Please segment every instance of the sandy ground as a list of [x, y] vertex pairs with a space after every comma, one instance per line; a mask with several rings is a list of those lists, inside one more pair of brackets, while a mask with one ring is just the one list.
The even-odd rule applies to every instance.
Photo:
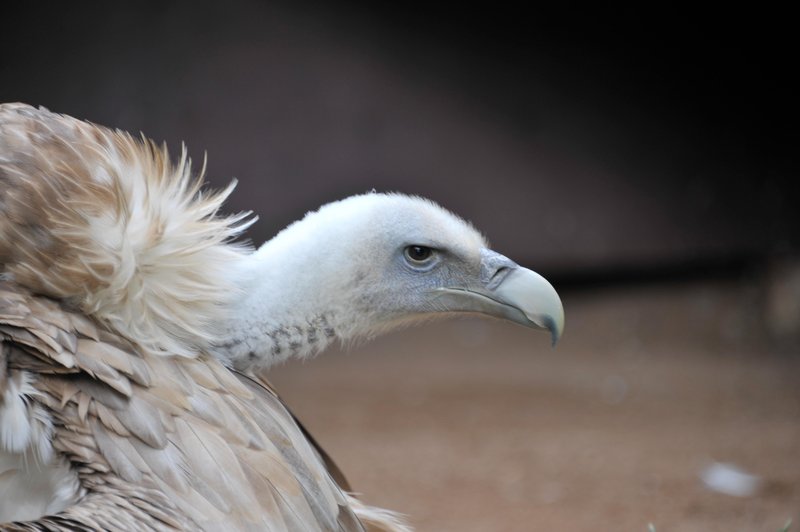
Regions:
[[[553, 351], [545, 334], [501, 323], [470, 319], [437, 323], [396, 333], [342, 353], [327, 353], [311, 362], [287, 364], [271, 373], [272, 382], [369, 502], [408, 514], [412, 524], [422, 531], [647, 531], [651, 522], [658, 531], [779, 531], [790, 518], [800, 527], [800, 355], [772, 350], [761, 340], [757, 296], [745, 286], [728, 283], [693, 283], [566, 294], [567, 328], [562, 343]], [[715, 462], [730, 463], [760, 478], [759, 491], [747, 498], [713, 492], [700, 481], [700, 472]]]

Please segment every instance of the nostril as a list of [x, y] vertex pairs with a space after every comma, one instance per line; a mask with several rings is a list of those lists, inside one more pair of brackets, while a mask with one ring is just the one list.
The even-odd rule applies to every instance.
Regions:
[[490, 279], [490, 283], [491, 282], [495, 281], [495, 279], [502, 279], [503, 276], [508, 273], [509, 267], [505, 266], [501, 266], [503, 267], [498, 268], [495, 272]]
[[489, 279], [485, 286], [489, 289], [493, 290], [502, 283], [506, 276], [514, 269], [510, 266], [501, 266], [496, 269]]
[[506, 257], [488, 249], [481, 249], [480, 274], [480, 279], [485, 289], [493, 290], [505, 280], [509, 274], [518, 268], [518, 265]]

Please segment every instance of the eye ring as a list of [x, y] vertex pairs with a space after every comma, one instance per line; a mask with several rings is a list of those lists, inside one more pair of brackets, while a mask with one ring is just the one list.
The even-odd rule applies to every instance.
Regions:
[[430, 261], [434, 254], [434, 250], [430, 247], [419, 245], [410, 245], [405, 248], [404, 253], [407, 260], [413, 264], [424, 264]]

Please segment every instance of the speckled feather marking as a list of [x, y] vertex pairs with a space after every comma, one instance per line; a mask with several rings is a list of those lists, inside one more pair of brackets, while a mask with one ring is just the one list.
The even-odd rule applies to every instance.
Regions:
[[185, 150], [178, 164], [171, 163], [165, 147], [158, 147], [151, 141], [134, 139], [130, 135], [22, 104], [0, 104], [0, 264], [2, 275], [34, 291], [70, 302], [147, 351], [192, 357], [207, 349], [217, 334], [215, 328], [224, 318], [224, 307], [237, 293], [230, 271], [245, 250], [229, 242], [254, 221], [245, 213], [223, 219], [216, 214], [235, 184], [218, 193], [204, 194], [202, 177], [193, 178]]
[[[277, 327], [257, 328], [245, 332], [250, 335], [218, 343], [217, 347], [224, 350], [231, 350], [239, 348], [243, 345], [256, 344], [259, 338], [269, 338], [269, 353], [277, 360], [292, 355], [298, 355], [319, 349], [321, 341], [325, 345], [336, 337], [336, 332], [329, 322], [328, 316], [323, 315], [307, 320], [306, 325], [285, 325]], [[263, 355], [250, 351], [247, 358], [236, 362], [245, 369]]]

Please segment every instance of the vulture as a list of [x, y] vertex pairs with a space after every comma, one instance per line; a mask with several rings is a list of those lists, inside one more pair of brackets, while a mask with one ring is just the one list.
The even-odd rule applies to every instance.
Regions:
[[431, 317], [467, 313], [480, 314], [550, 331], [554, 343], [564, 328], [563, 308], [555, 289], [543, 277], [492, 250], [473, 226], [429, 200], [395, 193], [366, 193], [325, 205], [284, 229], [256, 250], [242, 240], [242, 234], [256, 219], [248, 213], [224, 215], [219, 212], [235, 183], [218, 192], [206, 189], [201, 171], [194, 175], [185, 148], [179, 160], [171, 160], [164, 145], [43, 109], [15, 103], [0, 107], [0, 529], [18, 531], [67, 530], [224, 530], [315, 531], [410, 530], [396, 513], [368, 506], [355, 497], [335, 464], [290, 412], [263, 375], [270, 366], [287, 359], [309, 357], [335, 342], [350, 342]]

